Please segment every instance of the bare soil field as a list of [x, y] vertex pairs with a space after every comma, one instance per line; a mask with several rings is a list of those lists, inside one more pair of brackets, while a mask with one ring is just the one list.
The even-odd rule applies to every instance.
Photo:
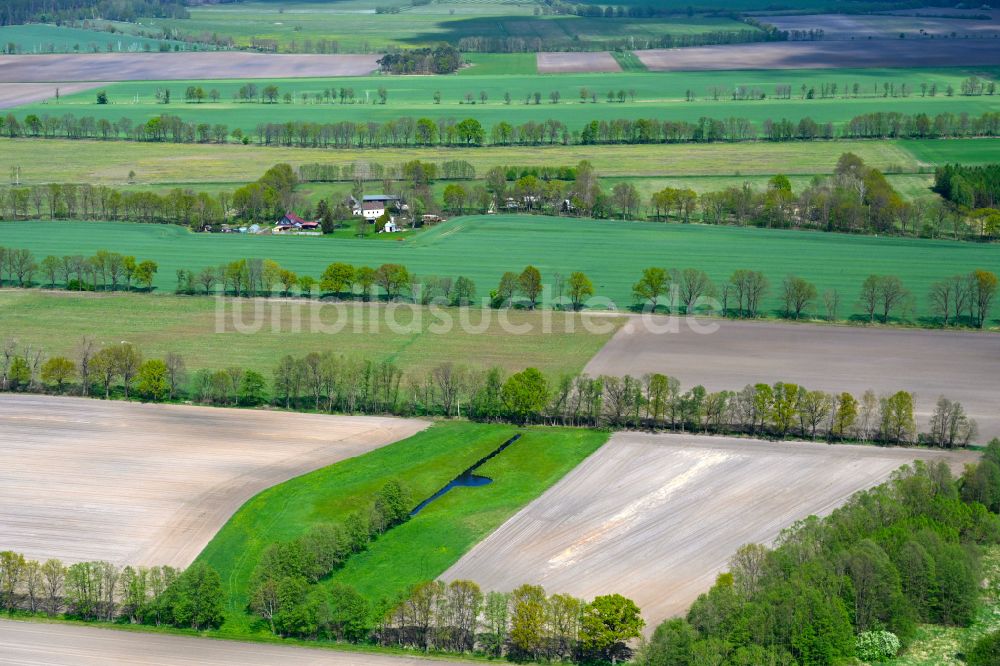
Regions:
[[973, 332], [879, 328], [722, 320], [703, 320], [701, 324], [714, 324], [717, 331], [707, 334], [697, 333], [681, 318], [676, 332], [653, 333], [635, 322], [622, 328], [585, 367], [587, 374], [640, 375], [658, 371], [678, 378], [685, 387], [701, 384], [709, 390], [738, 390], [748, 383], [786, 381], [829, 392], [848, 391], [859, 397], [868, 388], [880, 393], [902, 390], [915, 392], [918, 427], [924, 428], [940, 394], [960, 402], [978, 423], [981, 442], [1000, 435], [1000, 335]]
[[9, 108], [40, 101], [54, 97], [57, 87], [61, 95], [76, 93], [101, 86], [106, 84], [97, 82], [88, 83], [6, 83], [0, 86], [0, 108]]
[[538, 72], [542, 74], [563, 73], [622, 72], [621, 67], [609, 52], [545, 52], [537, 54], [537, 64]]
[[[808, 31], [814, 29], [823, 30], [823, 38], [827, 40], [845, 40], [875, 38], [898, 40], [901, 33], [906, 35], [906, 39], [930, 40], [932, 34], [935, 38], [934, 47], [940, 43], [936, 39], [954, 34], [957, 38], [993, 38], [1000, 35], [1000, 20], [995, 16], [990, 20], [978, 20], [897, 14], [869, 15], [814, 14], [810, 15], [777, 15], [756, 17], [761, 21], [773, 25], [782, 30]], [[995, 49], [1000, 47], [994, 42]], [[945, 9], [938, 13], [947, 13]]]
[[509, 590], [525, 582], [543, 585], [549, 593], [568, 593], [588, 599], [601, 594], [620, 593], [636, 601], [646, 618], [648, 634], [660, 620], [683, 613], [699, 594], [706, 591], [738, 547], [746, 543], [771, 543], [782, 529], [807, 516], [827, 514], [855, 492], [881, 483], [897, 468], [916, 459], [945, 459], [957, 468], [977, 457], [975, 453], [786, 442], [778, 443], [746, 439], [618, 432], [596, 453], [480, 543], [444, 574], [444, 580], [470, 579], [491, 590]]
[[9, 666], [107, 666], [111, 664], [141, 664], [145, 666], [176, 666], [180, 664], [197, 664], [201, 666], [340, 666], [430, 666], [457, 663], [452, 659], [445, 661], [415, 657], [231, 641], [117, 630], [93, 627], [0, 620], [0, 663]]
[[102, 401], [91, 399], [5, 394], [0, 399], [0, 550], [13, 550], [35, 559], [55, 557], [70, 562], [99, 559], [125, 564], [188, 566], [239, 506], [264, 489], [291, 478], [412, 435], [428, 425], [416, 420], [370, 417], [342, 417], [275, 412]]
[[170, 53], [126, 53], [11, 55], [0, 57], [0, 83], [15, 82], [62, 82], [154, 80], [291, 78], [351, 76], [367, 75], [376, 70], [378, 55], [356, 55], [268, 54], [237, 52], [174, 52]]
[[781, 69], [811, 69], [865, 67], [928, 67], [994, 65], [1000, 64], [1000, 39], [936, 39], [932, 41], [919, 39], [781, 42], [634, 51], [650, 71], [691, 71]]

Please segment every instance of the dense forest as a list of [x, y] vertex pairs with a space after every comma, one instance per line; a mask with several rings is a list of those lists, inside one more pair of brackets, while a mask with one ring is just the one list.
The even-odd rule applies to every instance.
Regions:
[[979, 166], [947, 165], [936, 169], [934, 190], [952, 203], [969, 208], [1000, 208], [1000, 163]]
[[184, 0], [3, 0], [0, 4], [0, 26], [30, 23], [59, 23], [70, 21], [99, 18], [117, 21], [131, 21], [140, 17], [173, 18], [186, 18], [190, 15], [184, 5]]

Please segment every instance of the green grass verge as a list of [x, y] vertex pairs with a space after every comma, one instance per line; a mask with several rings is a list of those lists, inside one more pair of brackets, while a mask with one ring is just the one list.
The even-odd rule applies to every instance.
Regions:
[[457, 218], [399, 243], [351, 239], [347, 233], [323, 238], [194, 234], [181, 227], [122, 223], [65, 222], [0, 222], [0, 230], [6, 247], [28, 247], [37, 255], [91, 254], [102, 248], [158, 261], [160, 268], [156, 284], [163, 290], [172, 289], [177, 268], [197, 269], [242, 257], [268, 257], [301, 274], [317, 275], [334, 259], [358, 265], [403, 264], [418, 275], [467, 276], [475, 281], [480, 296], [489, 293], [504, 271], [520, 271], [527, 263], [537, 266], [549, 284], [555, 275], [583, 271], [592, 279], [596, 293], [623, 308], [632, 304], [631, 288], [644, 266], [693, 267], [706, 271], [717, 283], [726, 280], [735, 268], [762, 270], [770, 280], [771, 290], [761, 302], [763, 313], [775, 313], [780, 307], [780, 282], [791, 273], [813, 281], [819, 290], [838, 289], [842, 300], [842, 316], [859, 315], [862, 307], [855, 301], [862, 281], [871, 273], [898, 275], [915, 297], [913, 315], [929, 314], [927, 295], [931, 282], [978, 268], [995, 269], [1000, 261], [1000, 245], [784, 230], [543, 217], [498, 215]]
[[647, 66], [631, 51], [613, 51], [612, 55], [624, 72], [643, 72], [648, 71]]
[[[507, 335], [495, 316], [480, 334], [456, 325], [447, 333], [431, 327], [437, 322], [427, 308], [397, 310], [393, 316], [399, 327], [390, 329], [382, 308], [354, 307], [344, 309], [344, 319], [337, 320], [332, 306], [319, 308], [319, 317], [325, 324], [343, 323], [342, 329], [333, 333], [311, 329], [309, 310], [303, 312], [301, 332], [293, 332], [291, 305], [278, 303], [265, 305], [260, 314], [268, 324], [254, 334], [237, 333], [230, 324], [222, 333], [216, 329], [216, 305], [213, 298], [134, 294], [122, 295], [50, 294], [21, 290], [4, 290], [0, 292], [0, 339], [11, 338], [44, 350], [47, 355], [73, 355], [81, 337], [88, 334], [101, 344], [115, 344], [125, 339], [139, 346], [148, 357], [162, 357], [170, 351], [182, 354], [190, 370], [239, 366], [265, 373], [267, 377], [283, 355], [330, 351], [354, 357], [394, 360], [411, 376], [447, 361], [474, 367], [500, 366], [512, 372], [534, 365], [550, 376], [578, 372], [611, 336], [624, 319], [603, 320], [609, 331], [591, 334], [582, 327], [578, 316], [571, 317], [572, 331], [562, 317], [555, 317], [548, 332], [543, 328], [545, 313], [521, 311], [507, 313], [511, 325], [530, 328], [529, 334]], [[467, 311], [471, 324], [477, 325], [484, 311]], [[276, 328], [269, 324], [277, 313], [279, 324]]]
[[[434, 492], [518, 431], [513, 426], [443, 421], [410, 438], [272, 487], [247, 502], [215, 536], [198, 558], [219, 570], [228, 595], [226, 633], [253, 632], [252, 619], [245, 614], [248, 580], [263, 548], [271, 542], [292, 539], [319, 523], [339, 521], [371, 500], [372, 495], [389, 479], [399, 479], [410, 489], [415, 503]], [[408, 522], [383, 535], [364, 553], [353, 557], [332, 579], [353, 585], [373, 602], [395, 599], [412, 584], [437, 577], [471, 547], [603, 444], [608, 434], [578, 429], [541, 428], [527, 430], [522, 438], [480, 470], [495, 481], [486, 487], [454, 489]]]

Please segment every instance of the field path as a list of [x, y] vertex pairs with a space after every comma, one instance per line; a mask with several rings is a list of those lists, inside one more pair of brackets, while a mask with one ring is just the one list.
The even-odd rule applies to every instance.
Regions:
[[44, 54], [40, 55], [10, 55], [0, 58], [0, 83], [17, 82], [109, 81], [154, 80], [295, 78], [316, 77], [359, 76], [371, 74], [377, 67], [378, 54], [362, 55], [266, 54], [242, 52], [175, 52], [169, 53]]
[[126, 664], [148, 666], [175, 666], [179, 664], [197, 664], [201, 666], [315, 666], [428, 666], [454, 664], [456, 660], [445, 661], [405, 656], [264, 644], [116, 630], [103, 628], [55, 624], [44, 624], [0, 619], [0, 663], [9, 666], [107, 666], [111, 664]]
[[34, 559], [59, 558], [68, 562], [101, 559], [123, 564], [187, 566], [243, 503], [264, 489], [313, 470], [405, 438], [427, 427], [427, 422], [395, 418], [330, 416], [186, 406], [142, 404], [90, 399], [3, 394], [0, 405], [0, 550], [14, 550]]
[[554, 486], [481, 542], [443, 575], [444, 580], [469, 579], [477, 582], [486, 590], [508, 591], [525, 582], [543, 585], [549, 593], [568, 593], [588, 599], [601, 594], [619, 593], [634, 600], [643, 611], [649, 632], [663, 618], [683, 613], [699, 594], [707, 590], [738, 547], [748, 542], [770, 543], [782, 529], [811, 514], [826, 515], [855, 492], [882, 482], [897, 468], [916, 459], [945, 459], [957, 468], [977, 457], [975, 453], [786, 442], [779, 443], [733, 438], [621, 432]]
[[676, 318], [676, 331], [653, 332], [637, 319], [622, 328], [585, 367], [586, 374], [633, 375], [658, 372], [678, 378], [687, 389], [699, 383], [709, 390], [739, 390], [748, 383], [785, 381], [828, 392], [848, 391], [859, 398], [868, 388], [880, 393], [906, 390], [916, 394], [917, 427], [925, 428], [940, 394], [961, 403], [978, 424], [981, 442], [1000, 435], [1000, 335], [967, 331], [929, 330], [804, 324], [764, 321], [700, 320], [713, 332], [699, 333], [683, 318]]

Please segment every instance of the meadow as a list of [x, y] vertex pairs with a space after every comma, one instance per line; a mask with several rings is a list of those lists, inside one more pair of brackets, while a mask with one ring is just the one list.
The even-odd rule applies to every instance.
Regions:
[[183, 42], [172, 40], [151, 39], [147, 37], [119, 32], [112, 33], [106, 31], [45, 24], [29, 24], [25, 25], [0, 26], [0, 48], [5, 52], [28, 53], [58, 53], [122, 51], [126, 52], [157, 51], [162, 43], [185, 50], [191, 47]]
[[[508, 335], [504, 323], [487, 311], [466, 310], [470, 328], [465, 331], [457, 319], [451, 330], [443, 331], [429, 309], [405, 307], [388, 312], [384, 306], [345, 306], [325, 305], [315, 310], [296, 307], [286, 302], [260, 302], [261, 329], [248, 334], [236, 330], [233, 321], [254, 322], [249, 303], [239, 310], [231, 303], [224, 312], [222, 327], [217, 325], [217, 303], [212, 298], [134, 294], [103, 295], [0, 290], [0, 339], [12, 339], [44, 350], [49, 355], [73, 355], [82, 336], [91, 336], [100, 346], [127, 340], [135, 344], [149, 357], [164, 357], [169, 351], [182, 354], [190, 370], [238, 366], [256, 370], [268, 376], [283, 355], [330, 351], [354, 358], [394, 361], [412, 377], [448, 360], [479, 368], [498, 366], [513, 372], [533, 365], [550, 376], [579, 372], [623, 322], [623, 318], [601, 318], [601, 331], [592, 333], [582, 326], [581, 315], [554, 316], [546, 328], [546, 313], [523, 311], [505, 313], [506, 321], [522, 332]], [[313, 327], [314, 315], [324, 327]]]
[[377, 266], [383, 263], [400, 263], [419, 276], [467, 276], [476, 282], [478, 296], [485, 296], [505, 271], [519, 271], [527, 264], [536, 265], [549, 285], [556, 275], [582, 271], [592, 278], [596, 295], [624, 309], [632, 304], [631, 288], [643, 267], [697, 268], [706, 271], [715, 282], [723, 282], [737, 267], [764, 271], [773, 287], [761, 303], [764, 313], [774, 313], [780, 308], [780, 283], [790, 273], [813, 281], [819, 290], [837, 289], [842, 297], [842, 317], [859, 316], [862, 308], [855, 301], [862, 281], [871, 273], [898, 275], [914, 296], [913, 316], [928, 315], [927, 291], [933, 281], [979, 268], [1000, 270], [1000, 245], [948, 241], [848, 235], [814, 232], [640, 222], [500, 215], [461, 217], [396, 242], [381, 242], [352, 238], [349, 229], [323, 238], [195, 234], [181, 227], [122, 223], [65, 222], [0, 222], [5, 247], [28, 247], [40, 258], [46, 255], [91, 254], [101, 248], [155, 260], [160, 265], [155, 285], [161, 292], [174, 289], [176, 269], [199, 269], [244, 257], [270, 258], [299, 274], [318, 276], [330, 261]]
[[[247, 46], [255, 39], [275, 40], [279, 50], [285, 52], [311, 50], [310, 45], [322, 39], [335, 42], [341, 52], [367, 52], [404, 47], [430, 46], [443, 41], [455, 43], [466, 37], [500, 37], [513, 36], [529, 39], [540, 38], [555, 44], [600, 43], [632, 35], [638, 46], [665, 33], [681, 35], [753, 29], [741, 22], [727, 17], [697, 15], [642, 19], [617, 18], [613, 19], [536, 15], [539, 3], [516, 0], [443, 0], [418, 6], [402, 0], [350, 0], [334, 3], [292, 2], [251, 2], [190, 8], [189, 19], [140, 19], [140, 25], [178, 31], [189, 36], [214, 35], [232, 38], [236, 46]], [[376, 7], [396, 9], [396, 13], [376, 13]]]
[[[737, 116], [759, 124], [767, 119], [811, 117], [815, 122], [840, 124], [864, 113], [891, 111], [913, 114], [966, 113], [973, 115], [1000, 110], [1000, 95], [970, 97], [945, 95], [948, 85], [959, 91], [962, 80], [972, 74], [997, 76], [997, 70], [953, 68], [917, 70], [908, 69], [681, 72], [641, 72], [543, 75], [522, 73], [530, 67], [523, 54], [472, 56], [474, 64], [455, 77], [398, 77], [382, 76], [318, 79], [281, 79], [256, 81], [258, 91], [271, 84], [279, 88], [279, 102], [271, 104], [240, 102], [233, 98], [246, 81], [148, 81], [119, 83], [103, 87], [110, 103], [98, 106], [95, 90], [63, 97], [56, 106], [53, 99], [16, 108], [18, 116], [71, 113], [116, 121], [125, 116], [138, 123], [167, 112], [190, 122], [220, 123], [249, 132], [259, 124], [304, 121], [326, 123], [344, 121], [386, 121], [404, 116], [438, 118], [476, 118], [488, 129], [502, 120], [515, 124], [556, 118], [577, 132], [590, 120], [651, 118], [693, 122], [704, 116], [721, 119]], [[184, 102], [184, 93], [189, 86], [201, 86], [206, 94], [216, 89], [220, 101]], [[759, 90], [767, 97], [751, 101], [735, 101], [730, 96], [740, 87]], [[908, 87], [909, 96], [884, 97], [884, 83]], [[351, 88], [356, 103], [337, 104], [340, 88]], [[163, 105], [156, 98], [157, 89], [170, 89], [172, 103]], [[791, 99], [779, 99], [774, 88], [783, 85], [792, 87]], [[838, 95], [819, 99], [822, 86], [837, 85]], [[922, 96], [921, 85], [937, 86], [937, 96]], [[625, 101], [607, 102], [607, 93], [624, 93]], [[382, 87], [388, 92], [386, 104], [374, 104]], [[843, 97], [856, 83], [859, 88], [858, 96]], [[815, 99], [804, 99], [810, 88], [815, 91]], [[289, 104], [281, 100], [286, 92], [292, 96]], [[689, 91], [693, 93], [694, 101], [684, 101]]]
[[[410, 438], [299, 477], [265, 490], [245, 504], [209, 543], [198, 559], [220, 571], [228, 598], [225, 633], [253, 633], [254, 622], [245, 612], [248, 580], [263, 548], [273, 542], [293, 539], [319, 523], [340, 522], [370, 501], [375, 492], [392, 479], [407, 487], [414, 506], [517, 433], [515, 426], [443, 421]], [[381, 536], [365, 552], [355, 555], [328, 580], [351, 584], [377, 608], [396, 599], [414, 584], [436, 578], [470, 548], [605, 443], [607, 433], [577, 429], [537, 428], [523, 431], [522, 438], [476, 471], [494, 480], [484, 487], [453, 489], [406, 522]]]
[[414, 159], [437, 162], [467, 160], [480, 176], [497, 165], [534, 166], [571, 166], [588, 159], [600, 177], [683, 177], [700, 176], [807, 175], [832, 173], [839, 157], [846, 152], [856, 153], [869, 165], [892, 172], [917, 172], [925, 164], [909, 151], [939, 144], [948, 160], [975, 164], [967, 156], [995, 162], [1000, 139], [913, 142], [885, 141], [815, 141], [809, 142], [570, 146], [557, 145], [467, 148], [450, 147], [347, 150], [230, 145], [147, 143], [139, 145], [130, 142], [16, 139], [0, 138], [0, 170], [8, 174], [11, 166], [20, 166], [21, 185], [69, 182], [124, 186], [133, 171], [136, 185], [214, 183], [244, 184], [255, 180], [276, 163], [287, 163], [294, 167], [314, 163], [344, 165], [373, 162], [394, 167]]

